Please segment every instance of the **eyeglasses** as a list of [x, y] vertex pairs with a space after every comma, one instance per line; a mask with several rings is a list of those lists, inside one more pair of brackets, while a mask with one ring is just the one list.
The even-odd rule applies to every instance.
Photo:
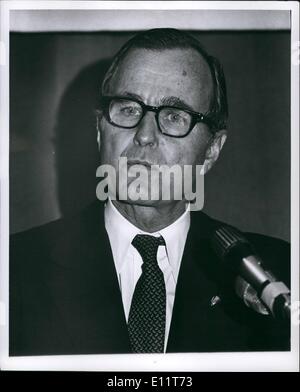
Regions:
[[187, 136], [194, 127], [196, 123], [201, 122], [206, 124], [211, 128], [213, 124], [212, 119], [206, 115], [189, 110], [174, 106], [162, 106], [158, 107], [147, 105], [137, 99], [115, 96], [103, 96], [101, 99], [101, 105], [105, 116], [109, 123], [117, 127], [127, 129], [135, 128], [140, 123], [147, 112], [150, 111], [154, 112], [158, 128], [161, 133], [168, 136], [180, 138]]

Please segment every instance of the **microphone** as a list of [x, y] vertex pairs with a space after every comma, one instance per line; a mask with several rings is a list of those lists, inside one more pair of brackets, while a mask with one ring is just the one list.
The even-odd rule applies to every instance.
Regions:
[[235, 288], [237, 294], [244, 302], [248, 306], [252, 308], [257, 312], [263, 314], [272, 314], [274, 318], [281, 319], [289, 319], [291, 308], [290, 291], [286, 285], [282, 282], [277, 280], [275, 276], [269, 271], [265, 270], [261, 259], [255, 252], [254, 248], [241, 232], [230, 226], [221, 226], [214, 231], [210, 241], [213, 249], [225, 266], [229, 268], [236, 277]]

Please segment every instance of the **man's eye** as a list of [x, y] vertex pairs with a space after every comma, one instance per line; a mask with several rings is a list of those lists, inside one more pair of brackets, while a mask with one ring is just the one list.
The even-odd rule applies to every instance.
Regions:
[[185, 123], [185, 119], [181, 114], [177, 113], [169, 113], [166, 118], [167, 121], [171, 123], [178, 124], [183, 124]]
[[123, 115], [128, 117], [133, 116], [140, 116], [140, 109], [135, 107], [133, 107], [127, 106], [129, 107], [124, 107], [120, 109], [120, 113]]

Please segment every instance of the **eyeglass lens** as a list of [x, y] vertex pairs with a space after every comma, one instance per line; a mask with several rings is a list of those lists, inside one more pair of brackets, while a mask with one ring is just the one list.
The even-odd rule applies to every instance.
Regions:
[[[120, 127], [135, 127], [144, 115], [144, 111], [141, 105], [137, 102], [129, 100], [119, 99], [113, 99], [109, 105], [109, 115], [111, 122]], [[192, 119], [191, 115], [183, 110], [170, 107], [163, 107], [159, 110], [158, 121], [160, 129], [163, 133], [178, 136], [186, 134], [189, 130]]]

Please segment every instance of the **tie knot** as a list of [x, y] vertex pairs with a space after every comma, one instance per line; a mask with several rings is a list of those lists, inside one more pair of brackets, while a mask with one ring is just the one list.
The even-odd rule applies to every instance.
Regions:
[[152, 261], [156, 262], [156, 258], [158, 247], [161, 245], [165, 245], [165, 242], [162, 236], [158, 237], [155, 237], [150, 235], [146, 235], [140, 234], [142, 235], [136, 235], [132, 241], [132, 244], [137, 250], [140, 254], [144, 262], [148, 262], [154, 260]]

